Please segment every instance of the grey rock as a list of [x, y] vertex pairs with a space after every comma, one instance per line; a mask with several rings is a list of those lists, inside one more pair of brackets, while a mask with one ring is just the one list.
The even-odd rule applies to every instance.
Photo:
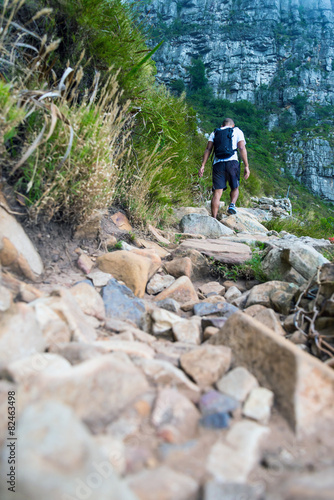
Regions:
[[211, 390], [201, 396], [199, 403], [199, 407], [202, 415], [209, 415], [213, 413], [228, 413], [232, 412], [240, 407], [240, 403], [235, 398], [226, 395], [214, 390]]
[[195, 234], [201, 234], [208, 238], [218, 238], [225, 235], [229, 235], [233, 234], [233, 231], [222, 224], [217, 220], [209, 216], [194, 214], [190, 214], [183, 217], [180, 223], [180, 227], [182, 232], [186, 233]]
[[252, 254], [250, 248], [246, 244], [230, 241], [231, 236], [225, 236], [218, 239], [206, 239], [202, 240], [196, 239], [186, 240], [182, 242], [179, 248], [179, 251], [192, 250], [196, 250], [208, 257], [213, 257], [215, 261], [221, 262], [227, 264], [242, 264], [251, 258]]
[[12, 302], [12, 296], [9, 290], [3, 286], [0, 285], [0, 313], [7, 311], [10, 307]]
[[192, 382], [184, 373], [184, 372], [174, 366], [170, 363], [162, 360], [153, 359], [135, 358], [134, 362], [145, 374], [149, 378], [161, 387], [176, 387], [180, 392], [188, 397], [193, 401], [197, 401], [200, 396], [200, 390], [197, 385]]
[[[226, 302], [219, 302], [214, 304], [203, 302], [194, 305], [194, 314], [198, 316], [206, 316], [215, 314], [215, 315], [227, 318], [239, 310], [238, 308]], [[211, 325], [214, 326], [216, 325]]]
[[227, 433], [225, 442], [219, 441], [212, 447], [206, 466], [208, 472], [218, 481], [225, 483], [229, 482], [242, 483], [246, 482], [249, 474], [259, 460], [259, 450], [262, 439], [269, 434], [269, 429], [249, 420], [244, 420], [234, 424], [232, 428]]
[[179, 207], [173, 209], [173, 214], [177, 221], [179, 222], [186, 215], [195, 214], [209, 216], [209, 211], [211, 210], [204, 207]]
[[193, 438], [195, 434], [200, 415], [194, 404], [185, 396], [177, 390], [173, 388], [164, 388], [159, 391], [152, 414], [152, 423], [157, 427], [159, 435], [165, 436], [167, 441], [177, 443], [181, 443]]
[[226, 483], [226, 482], [245, 483], [249, 474], [259, 460], [259, 450], [262, 438], [269, 434], [269, 429], [252, 422], [244, 420], [236, 423], [233, 426], [227, 433], [225, 442], [219, 441], [212, 447], [206, 466], [208, 472], [218, 481]]
[[231, 286], [226, 292], [224, 296], [227, 301], [231, 303], [235, 300], [239, 298], [242, 294], [240, 290], [235, 286]]
[[65, 358], [71, 365], [75, 365], [102, 355], [106, 352], [103, 348], [89, 344], [78, 342], [69, 342], [67, 343], [58, 343], [51, 346], [50, 352], [57, 354]]
[[299, 474], [285, 482], [279, 490], [281, 494], [281, 498], [295, 500], [327, 500], [331, 498], [333, 494], [334, 483], [332, 466], [319, 471], [313, 472], [310, 471], [306, 474]]
[[223, 346], [204, 345], [196, 349], [195, 349], [188, 353], [183, 354], [180, 359], [180, 363], [184, 371], [201, 387], [206, 387], [215, 383], [230, 367], [232, 354], [230, 349]]
[[[283, 280], [288, 281], [287, 277], [289, 274], [290, 280], [300, 285], [312, 278], [316, 272], [318, 267], [329, 262], [323, 255], [316, 250], [313, 245], [304, 243], [295, 237], [293, 238], [285, 238], [275, 241], [274, 247], [266, 256], [263, 261], [263, 270], [269, 275], [274, 272]], [[291, 268], [295, 272], [291, 275]]]
[[147, 293], [151, 295], [155, 295], [161, 292], [166, 288], [168, 288], [175, 280], [176, 279], [172, 276], [168, 275], [163, 275], [155, 274], [152, 279], [148, 282], [147, 287]]
[[174, 313], [179, 313], [180, 311], [180, 304], [176, 300], [169, 298], [156, 302], [158, 307]]
[[197, 345], [201, 343], [202, 339], [202, 335], [201, 318], [194, 316], [187, 320], [180, 321], [173, 325], [172, 330], [173, 328], [173, 334], [176, 341], [193, 344]]
[[203, 294], [203, 295], [208, 296], [212, 294], [224, 295], [225, 289], [226, 288], [219, 283], [220, 282], [214, 281], [210, 281], [200, 286], [198, 290]]
[[238, 401], [243, 402], [251, 391], [258, 386], [258, 382], [254, 376], [244, 367], [237, 367], [232, 370], [221, 378], [216, 384], [218, 389], [223, 393], [234, 398]]
[[268, 389], [261, 387], [257, 387], [252, 390], [249, 395], [244, 405], [243, 410], [243, 415], [264, 424], [268, 423], [270, 417], [271, 409], [274, 400], [274, 396], [273, 392]]
[[155, 342], [153, 346], [157, 354], [155, 359], [164, 361], [168, 361], [177, 367], [179, 367], [179, 361], [182, 354], [189, 352], [194, 349], [198, 347], [198, 346], [194, 344], [174, 341], [163, 340], [159, 339], [159, 341]]
[[228, 414], [226, 413], [219, 412], [219, 413], [210, 414], [205, 416], [200, 419], [199, 424], [202, 427], [212, 429], [224, 429], [228, 427], [229, 427], [230, 422], [230, 418]]
[[208, 317], [204, 316], [206, 317], [202, 317], [202, 327], [204, 331], [207, 327], [212, 327], [217, 328], [219, 329], [223, 327], [227, 319], [227, 317], [223, 317], [211, 316], [213, 317], [207, 316]]
[[220, 332], [210, 339], [210, 344], [230, 346], [234, 356], [234, 362], [247, 367], [253, 372], [261, 384], [272, 390], [275, 395], [275, 405], [295, 430], [298, 436], [328, 434], [327, 429], [333, 425], [334, 417], [334, 375], [332, 370], [313, 356], [301, 351], [291, 342], [281, 337], [246, 314], [240, 312], [230, 317]]
[[109, 281], [112, 277], [109, 273], [105, 273], [101, 271], [97, 270], [95, 270], [87, 274], [87, 278], [89, 278], [93, 283], [95, 287], [101, 287], [106, 286]]
[[153, 321], [153, 326], [152, 330], [154, 335], [162, 335], [166, 336], [167, 334], [171, 332], [174, 325], [180, 322], [184, 322], [185, 320], [179, 316], [165, 309], [156, 308], [151, 311], [151, 317]]
[[34, 377], [40, 377], [46, 374], [57, 374], [61, 375], [65, 373], [69, 373], [71, 369], [71, 364], [65, 359], [63, 357], [53, 353], [38, 353], [10, 363], [6, 368], [6, 374], [17, 383], [31, 383]]
[[104, 302], [106, 315], [107, 318], [114, 318], [122, 320], [131, 320], [140, 328], [145, 322], [145, 315], [146, 311], [145, 304], [141, 299], [137, 298], [129, 288], [124, 285], [121, 285], [116, 279], [111, 279], [108, 283], [102, 290], [102, 297]]
[[224, 484], [214, 481], [210, 481], [205, 484], [204, 491], [204, 495], [203, 500], [235, 500], [239, 499], [246, 500], [265, 500], [265, 495], [264, 488], [258, 485], [256, 486], [234, 483], [228, 483]]

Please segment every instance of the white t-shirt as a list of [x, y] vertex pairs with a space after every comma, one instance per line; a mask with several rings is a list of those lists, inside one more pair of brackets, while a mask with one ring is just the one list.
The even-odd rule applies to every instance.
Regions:
[[[245, 138], [243, 133], [238, 127], [234, 127], [233, 130], [232, 141], [232, 145], [233, 149], [237, 149], [237, 144], [241, 141], [245, 141], [246, 144]], [[219, 159], [215, 157], [214, 158], [213, 164], [214, 164], [220, 161], [230, 161], [234, 160], [238, 161], [238, 155], [236, 151], [230, 158], [223, 159]], [[209, 137], [208, 141], [214, 142], [214, 132], [212, 132]], [[227, 126], [225, 127], [221, 127], [222, 130], [226, 129], [231, 127]]]

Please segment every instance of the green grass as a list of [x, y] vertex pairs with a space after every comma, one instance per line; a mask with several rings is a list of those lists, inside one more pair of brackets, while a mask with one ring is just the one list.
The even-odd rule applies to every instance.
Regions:
[[222, 279], [236, 281], [239, 279], [244, 279], [248, 280], [255, 279], [261, 282], [267, 281], [267, 278], [265, 274], [262, 269], [262, 253], [263, 255], [262, 247], [257, 247], [252, 249], [252, 258], [247, 261], [243, 264], [239, 265], [229, 265], [216, 261], [212, 257], [211, 262], [211, 272], [217, 277]]
[[269, 230], [282, 231], [286, 231], [297, 236], [309, 236], [315, 238], [329, 238], [334, 236], [334, 217], [331, 216], [327, 217], [318, 217], [316, 212], [309, 212], [309, 219], [305, 220], [290, 218], [283, 219], [279, 218], [275, 218], [270, 221], [262, 223]]

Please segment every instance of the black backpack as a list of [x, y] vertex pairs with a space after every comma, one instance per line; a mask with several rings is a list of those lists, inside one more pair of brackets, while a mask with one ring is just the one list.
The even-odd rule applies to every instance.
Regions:
[[214, 132], [214, 151], [216, 159], [225, 159], [229, 158], [233, 155], [236, 150], [233, 149], [232, 142], [233, 128], [227, 128], [223, 129], [217, 128]]

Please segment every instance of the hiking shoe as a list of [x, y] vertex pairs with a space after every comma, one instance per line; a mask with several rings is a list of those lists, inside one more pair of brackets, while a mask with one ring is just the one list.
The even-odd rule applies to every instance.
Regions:
[[227, 213], [230, 215], [235, 215], [237, 212], [237, 210], [234, 203], [230, 203], [229, 207], [228, 208]]

